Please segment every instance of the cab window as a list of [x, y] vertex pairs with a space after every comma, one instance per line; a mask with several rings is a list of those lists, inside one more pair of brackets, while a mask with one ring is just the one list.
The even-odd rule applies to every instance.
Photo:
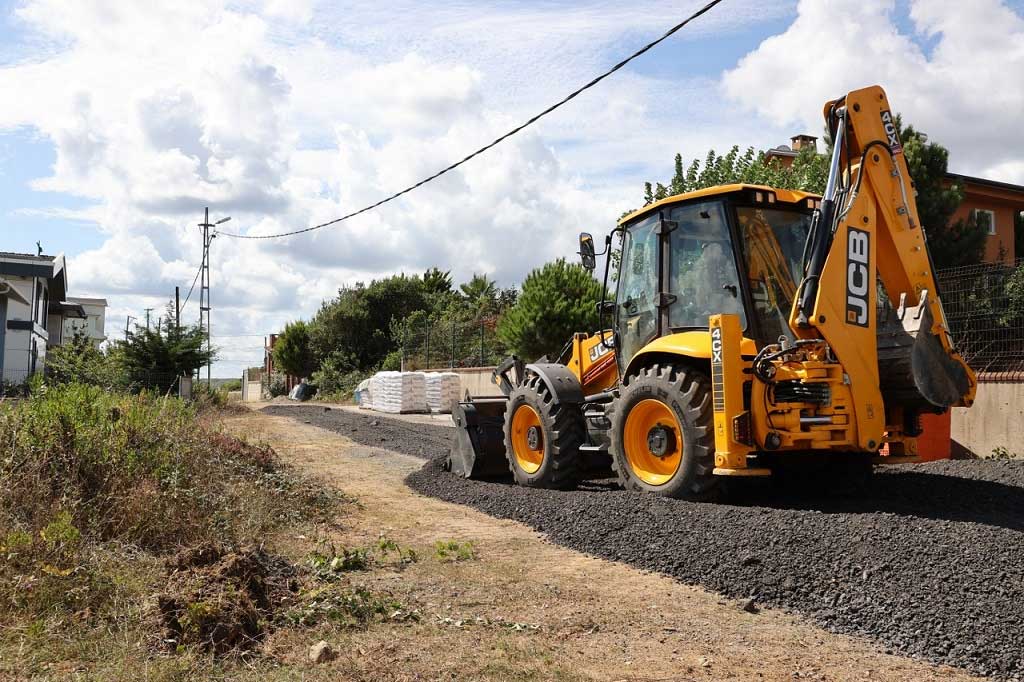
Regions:
[[657, 279], [659, 250], [656, 229], [660, 219], [655, 214], [631, 227], [625, 234], [620, 265], [617, 314], [618, 342], [622, 358], [627, 361], [656, 335], [657, 325], [656, 299], [659, 288]]
[[728, 224], [724, 207], [720, 200], [676, 207], [670, 211], [669, 219], [679, 224], [670, 237], [670, 266], [669, 289], [675, 297], [669, 308], [669, 324], [672, 329], [689, 328], [708, 328], [709, 316], [715, 314], [735, 314], [740, 316], [742, 328], [746, 328], [746, 319]]

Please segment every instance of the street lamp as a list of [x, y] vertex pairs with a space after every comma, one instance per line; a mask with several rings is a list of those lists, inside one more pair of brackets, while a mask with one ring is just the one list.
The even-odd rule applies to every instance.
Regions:
[[[203, 251], [202, 280], [200, 294], [200, 321], [201, 327], [204, 313], [206, 318], [207, 348], [208, 354], [212, 352], [210, 325], [210, 294], [209, 249], [211, 241], [217, 234], [209, 229], [231, 220], [230, 216], [221, 219], [211, 224], [209, 220], [209, 210], [207, 206], [204, 216], [204, 222], [199, 225], [203, 230]], [[212, 363], [208, 362], [207, 368], [208, 388], [212, 388]]]

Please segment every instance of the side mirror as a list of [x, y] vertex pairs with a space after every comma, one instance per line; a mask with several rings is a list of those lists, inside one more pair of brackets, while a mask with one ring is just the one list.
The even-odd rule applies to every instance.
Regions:
[[589, 233], [584, 232], [579, 235], [579, 254], [581, 258], [582, 266], [589, 271], [593, 272], [596, 268], [596, 259], [593, 238]]

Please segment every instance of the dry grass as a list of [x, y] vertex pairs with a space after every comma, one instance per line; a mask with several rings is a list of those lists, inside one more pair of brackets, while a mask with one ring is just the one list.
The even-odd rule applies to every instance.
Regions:
[[[225, 648], [214, 632], [221, 613], [212, 610], [210, 595], [215, 592], [225, 615], [240, 613], [243, 589], [266, 577], [237, 573], [245, 558], [270, 556], [261, 546], [296, 527], [310, 529], [332, 517], [343, 497], [283, 466], [269, 446], [245, 442], [220, 430], [212, 412], [201, 414], [176, 399], [111, 394], [92, 387], [71, 385], [47, 390], [17, 404], [0, 405], [0, 605], [0, 678], [157, 679], [205, 678], [209, 672], [234, 666], [208, 657], [207, 650], [231, 655], [234, 644]], [[241, 547], [233, 565], [188, 583], [186, 572], [172, 558], [182, 547], [215, 546], [225, 554]], [[194, 639], [181, 642], [167, 640], [157, 596], [178, 600], [194, 622], [205, 618]], [[283, 601], [260, 603], [251, 632], [266, 633]], [[263, 563], [290, 565], [273, 556]], [[203, 586], [190, 592], [185, 583]]]

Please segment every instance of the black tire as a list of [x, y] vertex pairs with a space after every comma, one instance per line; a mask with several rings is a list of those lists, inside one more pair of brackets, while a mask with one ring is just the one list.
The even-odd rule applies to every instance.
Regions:
[[[661, 496], [698, 501], [707, 501], [715, 498], [719, 491], [719, 480], [714, 475], [714, 432], [710, 382], [706, 375], [696, 370], [676, 366], [655, 364], [628, 378], [610, 408], [612, 465], [624, 489], [648, 492]], [[683, 448], [679, 464], [671, 478], [660, 484], [652, 484], [642, 479], [633, 468], [625, 451], [624, 432], [630, 412], [641, 402], [650, 399], [658, 401], [675, 415], [682, 433]]]
[[[579, 406], [558, 403], [541, 379], [536, 376], [529, 376], [523, 384], [515, 388], [510, 395], [505, 415], [504, 432], [505, 447], [510, 469], [517, 483], [529, 487], [567, 489], [574, 487], [578, 481], [579, 458], [579, 447], [585, 439], [585, 426]], [[541, 446], [543, 457], [537, 471], [528, 471], [521, 466], [513, 448], [513, 418], [516, 411], [524, 407], [532, 408], [539, 417]]]

